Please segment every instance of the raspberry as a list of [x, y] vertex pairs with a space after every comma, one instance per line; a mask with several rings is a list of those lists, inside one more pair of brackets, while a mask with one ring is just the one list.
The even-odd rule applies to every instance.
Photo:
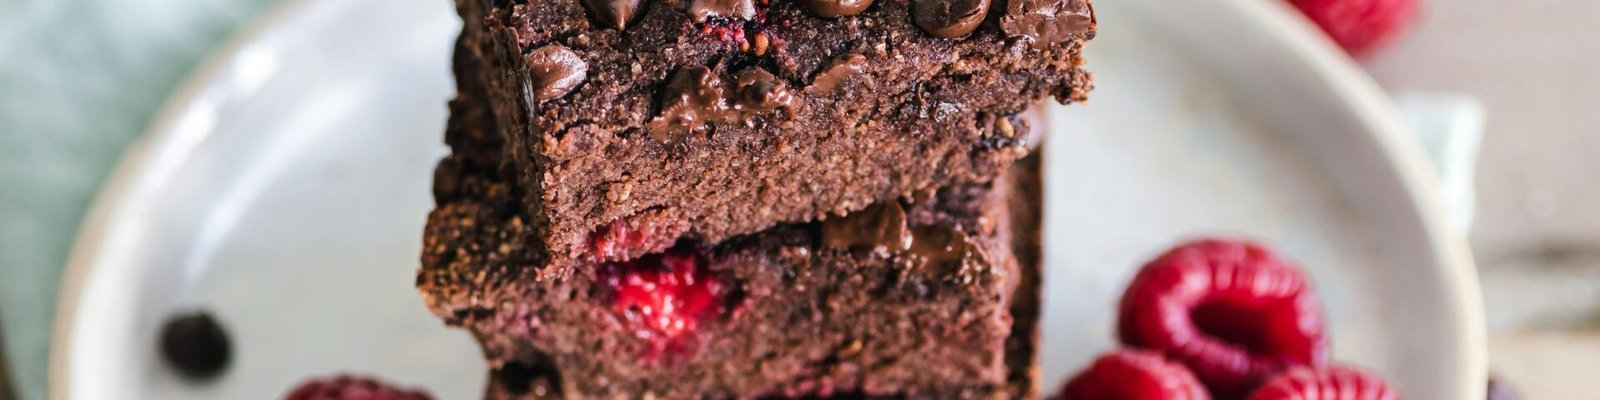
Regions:
[[647, 255], [631, 261], [606, 263], [599, 268], [598, 279], [610, 292], [613, 310], [635, 326], [637, 336], [652, 340], [652, 352], [658, 353], [673, 345], [672, 340], [695, 329], [701, 319], [707, 316], [725, 314], [729, 308], [726, 300], [731, 290], [703, 267], [707, 264], [707, 256], [695, 245], [683, 242], [662, 253]]
[[1323, 366], [1327, 361], [1322, 314], [1304, 275], [1287, 261], [1260, 245], [1243, 241], [1208, 239], [1182, 244], [1145, 265], [1127, 289], [1121, 302], [1118, 329], [1122, 343], [1130, 346], [1155, 350], [1185, 364], [1219, 397], [1237, 397], [1249, 392], [1261, 381], [1282, 370], [1298, 365]]
[[1205, 389], [1185, 367], [1162, 358], [1160, 354], [1144, 350], [1123, 349], [1101, 356], [1088, 368], [1073, 378], [1057, 396], [1055, 400], [1210, 400], [1209, 396]]
[[1324, 369], [1315, 369], [1308, 367], [1297, 367], [1274, 377], [1248, 398], [1248, 400], [1291, 400], [1314, 399], [1365, 400], [1397, 400], [1401, 398], [1381, 380], [1374, 376], [1357, 370], [1339, 367], [1331, 367]]
[[284, 397], [287, 400], [432, 400], [432, 396], [424, 391], [397, 388], [371, 378], [341, 375], [325, 380], [311, 380], [303, 383]]
[[1298, 8], [1349, 53], [1358, 57], [1368, 54], [1389, 40], [1412, 20], [1417, 11], [1417, 0], [1289, 0], [1293, 5]]

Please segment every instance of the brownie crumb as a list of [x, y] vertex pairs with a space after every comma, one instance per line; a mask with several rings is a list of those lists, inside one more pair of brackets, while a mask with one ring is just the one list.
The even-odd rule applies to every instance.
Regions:
[[160, 336], [161, 353], [169, 365], [186, 377], [196, 379], [205, 379], [214, 377], [225, 371], [231, 359], [231, 344], [227, 333], [207, 311], [196, 311], [172, 317], [163, 325]]

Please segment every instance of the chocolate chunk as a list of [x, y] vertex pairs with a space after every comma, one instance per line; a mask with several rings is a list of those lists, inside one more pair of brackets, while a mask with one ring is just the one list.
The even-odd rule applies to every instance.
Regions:
[[623, 31], [629, 23], [635, 18], [637, 13], [643, 7], [643, 0], [583, 0], [582, 2], [592, 15], [594, 19], [598, 20], [603, 26]]
[[873, 0], [800, 0], [799, 2], [814, 14], [821, 17], [834, 17], [849, 16], [859, 14], [864, 11], [873, 4]]
[[529, 85], [532, 93], [537, 100], [544, 101], [564, 96], [585, 81], [589, 66], [576, 53], [559, 44], [552, 44], [534, 50], [526, 55], [530, 74]]
[[721, 79], [706, 66], [693, 66], [678, 70], [664, 89], [661, 114], [652, 122], [650, 131], [653, 136], [661, 140], [671, 139], [675, 134], [696, 131], [706, 123], [726, 118], [728, 111]]
[[859, 54], [850, 54], [834, 59], [831, 63], [815, 76], [809, 89], [816, 93], [824, 95], [830, 94], [843, 82], [861, 73], [866, 64], [866, 58]]
[[1092, 8], [1087, 0], [1009, 0], [1005, 15], [1000, 18], [1001, 29], [1009, 35], [1029, 38], [1035, 46], [1058, 43], [1075, 38], [1089, 39], [1093, 37], [1096, 27], [1096, 22]]
[[841, 249], [863, 248], [880, 249], [897, 253], [910, 249], [913, 243], [913, 237], [907, 226], [907, 218], [903, 207], [897, 202], [892, 201], [873, 205], [863, 210], [851, 213], [845, 216], [827, 219], [820, 223], [823, 245], [830, 248]]
[[173, 317], [164, 324], [160, 333], [160, 346], [162, 355], [171, 366], [184, 376], [192, 378], [208, 378], [216, 376], [224, 370], [231, 358], [231, 344], [226, 332], [208, 313], [202, 311]]
[[795, 99], [785, 82], [781, 80], [766, 70], [759, 68], [752, 68], [739, 73], [735, 79], [735, 106], [742, 111], [749, 111], [764, 112], [782, 108], [793, 110]]
[[691, 0], [689, 7], [689, 13], [696, 22], [705, 22], [710, 19], [721, 18], [729, 18], [749, 20], [756, 16], [756, 6], [753, 0]]
[[943, 38], [955, 38], [963, 36], [975, 30], [983, 20], [990, 3], [989, 0], [915, 0], [913, 6], [913, 22], [932, 35]]
[[[960, 230], [949, 226], [926, 226], [913, 229], [911, 244], [907, 253], [911, 255], [922, 259], [926, 266], [940, 272], [946, 273], [953, 272], [946, 268], [953, 264], [959, 264], [968, 258], [969, 253], [981, 251], [977, 245], [971, 241], [967, 234]], [[970, 257], [970, 259], [980, 260], [984, 257]]]

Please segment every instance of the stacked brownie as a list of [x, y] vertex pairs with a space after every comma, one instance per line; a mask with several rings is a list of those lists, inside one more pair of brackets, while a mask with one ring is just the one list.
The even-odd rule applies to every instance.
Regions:
[[476, 336], [493, 371], [488, 398], [817, 398], [834, 397], [1031, 398], [1038, 258], [1037, 177], [1034, 124], [1020, 116], [1042, 98], [1077, 102], [1090, 88], [1078, 51], [1094, 32], [1093, 14], [1084, 0], [649, 0], [457, 1], [465, 22], [455, 61], [458, 89], [446, 137], [454, 152], [438, 166], [435, 178], [436, 209], [430, 216], [417, 284], [433, 313]]

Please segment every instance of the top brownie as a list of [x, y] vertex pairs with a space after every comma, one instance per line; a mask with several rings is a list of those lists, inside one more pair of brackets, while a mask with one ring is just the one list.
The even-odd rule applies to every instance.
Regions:
[[571, 265], [570, 260], [622, 260], [665, 249], [682, 237], [712, 242], [787, 222], [806, 221], [858, 210], [871, 204], [946, 185], [990, 180], [1028, 152], [1033, 139], [1016, 115], [1047, 96], [1064, 103], [1082, 100], [1091, 86], [1079, 53], [1096, 24], [1087, 0], [553, 0], [532, 1], [460, 0], [457, 5], [465, 21], [458, 57], [457, 74], [486, 88], [505, 143], [503, 170], [527, 187], [524, 211], [540, 235], [546, 265]]

